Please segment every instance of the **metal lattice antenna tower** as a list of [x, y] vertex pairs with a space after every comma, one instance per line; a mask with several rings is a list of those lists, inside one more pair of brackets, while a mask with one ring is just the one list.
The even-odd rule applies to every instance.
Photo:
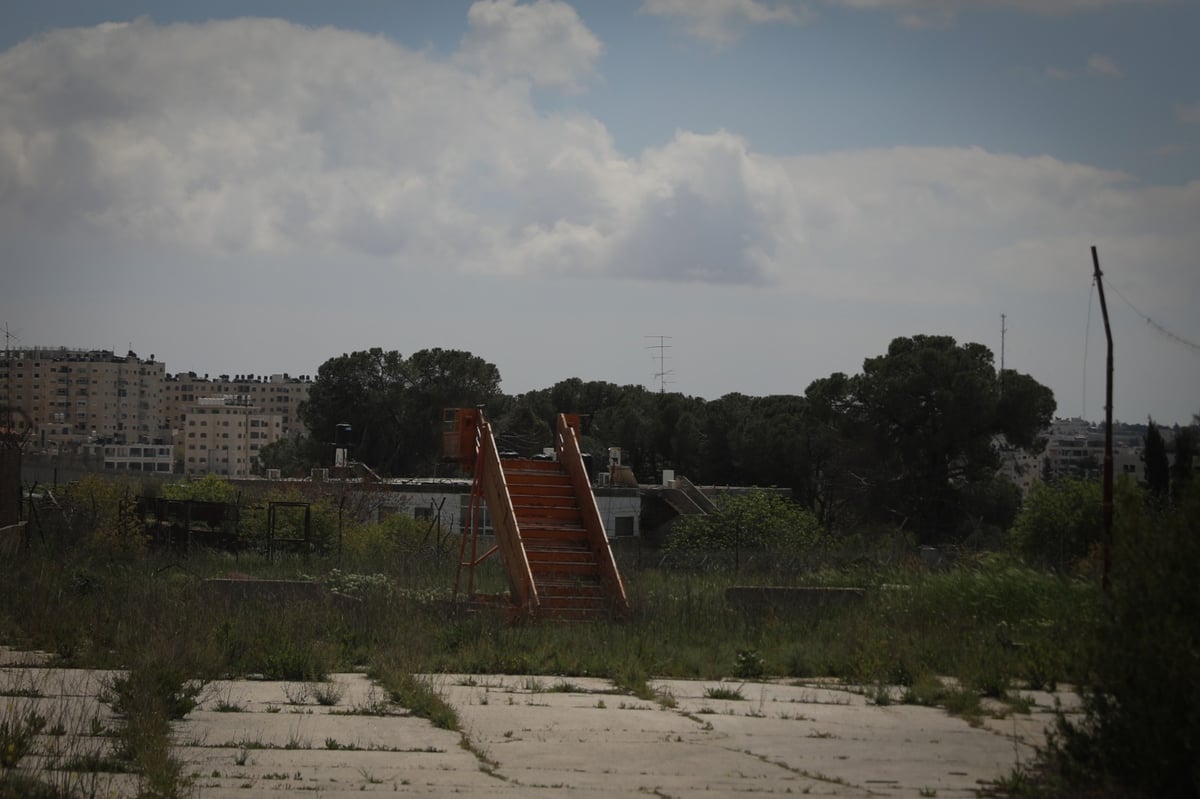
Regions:
[[0, 425], [9, 430], [14, 429], [11, 404], [13, 395], [12, 388], [12, 372], [11, 343], [13, 339], [20, 341], [19, 337], [12, 333], [6, 322], [4, 326], [5, 348], [4, 356], [7, 377], [4, 388], [5, 394], [2, 404], [4, 407], [3, 416], [0, 420]]
[[660, 385], [660, 394], [665, 392], [665, 386], [672, 381], [667, 379], [674, 374], [673, 370], [669, 370], [664, 365], [669, 356], [665, 353], [672, 345], [665, 343], [673, 337], [662, 335], [648, 335], [643, 337], [650, 340], [657, 340], [657, 344], [649, 344], [645, 349], [657, 350], [657, 355], [651, 356], [657, 361], [658, 369], [654, 376]]
[[1007, 330], [1006, 325], [1006, 314], [1001, 313], [1001, 345], [1000, 362], [999, 385], [999, 393], [1001, 398], [1003, 397], [1005, 360], [1005, 339]]

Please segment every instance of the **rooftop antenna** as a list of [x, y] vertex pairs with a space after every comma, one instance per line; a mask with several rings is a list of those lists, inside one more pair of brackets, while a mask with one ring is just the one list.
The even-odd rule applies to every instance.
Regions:
[[650, 340], [657, 340], [657, 344], [650, 344], [646, 348], [652, 350], [657, 350], [657, 355], [651, 356], [657, 360], [658, 366], [658, 370], [654, 376], [655, 380], [659, 381], [660, 387], [660, 394], [665, 393], [665, 386], [670, 382], [667, 378], [673, 375], [673, 370], [669, 370], [665, 368], [665, 362], [668, 357], [665, 351], [671, 348], [672, 345], [665, 343], [673, 338], [671, 336], [659, 335], [649, 335], [643, 337]]
[[[5, 359], [7, 363], [11, 361], [11, 340], [22, 341], [10, 329], [6, 322], [4, 326], [5, 348]], [[11, 385], [12, 374], [11, 363], [7, 371], [7, 376], [6, 391], [7, 389], [6, 401], [11, 401], [11, 394], [12, 396]]]
[[22, 340], [11, 331], [7, 323], [4, 324], [5, 347], [5, 354], [8, 358], [10, 349], [10, 344], [12, 340], [20, 341]]
[[1005, 359], [1005, 339], [1007, 330], [1006, 325], [1006, 314], [1001, 313], [1001, 340], [999, 394], [1001, 399], [1003, 398]]
[[4, 326], [5, 346], [5, 365], [6, 373], [5, 394], [3, 402], [3, 413], [0, 419], [0, 426], [9, 432], [15, 429], [13, 417], [12, 396], [12, 379], [11, 340], [21, 341], [19, 337], [12, 333], [6, 322]]

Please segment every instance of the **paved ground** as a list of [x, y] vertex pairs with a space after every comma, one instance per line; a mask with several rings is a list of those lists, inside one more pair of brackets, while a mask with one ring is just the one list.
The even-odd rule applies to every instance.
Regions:
[[[1032, 755], [1051, 716], [1055, 696], [1029, 692], [1034, 711], [972, 726], [937, 709], [892, 704], [876, 706], [851, 689], [815, 685], [658, 680], [652, 684], [675, 702], [644, 701], [614, 692], [611, 682], [597, 679], [502, 676], [437, 675], [427, 678], [459, 712], [463, 733], [444, 731], [387, 703], [385, 695], [361, 674], [336, 674], [329, 685], [242, 680], [207, 685], [201, 706], [176, 726], [176, 750], [200, 797], [272, 797], [295, 791], [342, 798], [376, 791], [413, 796], [520, 797], [532, 796], [665, 797], [801, 794], [836, 796], [969, 796]], [[33, 706], [49, 720], [41, 744], [81, 752], [104, 749], [115, 721], [98, 698], [106, 677], [103, 673], [44, 668], [10, 653], [0, 672], [0, 715]], [[130, 797], [136, 790], [132, 775], [100, 774], [102, 793]], [[709, 698], [716, 688], [741, 691], [741, 700]], [[59, 772], [44, 772], [61, 784], [71, 778]]]

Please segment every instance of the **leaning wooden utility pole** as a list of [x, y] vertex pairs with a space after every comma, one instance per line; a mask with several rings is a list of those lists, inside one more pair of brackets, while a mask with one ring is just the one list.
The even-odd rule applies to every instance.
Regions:
[[1102, 503], [1103, 543], [1103, 556], [1102, 587], [1107, 592], [1110, 586], [1111, 551], [1113, 543], [1113, 495], [1114, 491], [1113, 460], [1113, 343], [1098, 257], [1097, 248], [1092, 245], [1091, 250], [1095, 276], [1107, 340], [1105, 426], [1105, 449], [1103, 469], [1103, 498]]

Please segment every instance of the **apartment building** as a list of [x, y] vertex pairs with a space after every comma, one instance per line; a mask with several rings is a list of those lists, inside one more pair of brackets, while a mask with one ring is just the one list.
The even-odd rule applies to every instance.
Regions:
[[[1103, 424], [1092, 424], [1082, 419], [1054, 419], [1046, 434], [1047, 443], [1043, 456], [1043, 476], [1054, 478], [1066, 476], [1100, 477], [1104, 460], [1105, 429]], [[1127, 474], [1137, 481], [1145, 478], [1142, 456], [1146, 426], [1115, 423], [1113, 427], [1113, 451], [1114, 475]]]
[[312, 383], [310, 376], [293, 377], [285, 373], [267, 376], [245, 375], [221, 375], [214, 379], [189, 372], [167, 376], [164, 385], [164, 410], [168, 426], [176, 432], [176, 442], [180, 443], [179, 433], [183, 432], [188, 412], [202, 398], [235, 396], [246, 398], [248, 404], [258, 407], [265, 413], [271, 413], [280, 415], [282, 436], [299, 436], [307, 432], [299, 418], [299, 405], [307, 399]]
[[[16, 406], [24, 410], [36, 431], [30, 446], [39, 451], [73, 449], [87, 442], [106, 442], [116, 444], [168, 444], [170, 435], [163, 412], [165, 365], [152, 355], [147, 359], [139, 358], [132, 350], [122, 357], [111, 351], [35, 347], [9, 351], [0, 356], [0, 403]], [[25, 419], [17, 419], [17, 425], [24, 427]]]
[[174, 471], [173, 446], [166, 445], [84, 444], [81, 448], [81, 454], [89, 456], [92, 461], [102, 463], [105, 472], [138, 472], [158, 474], [166, 474]]
[[181, 431], [183, 470], [186, 474], [215, 474], [232, 477], [246, 477], [252, 473], [262, 447], [283, 437], [283, 414], [253, 405], [249, 397], [242, 395], [231, 395], [223, 397], [199, 397], [184, 414]]

